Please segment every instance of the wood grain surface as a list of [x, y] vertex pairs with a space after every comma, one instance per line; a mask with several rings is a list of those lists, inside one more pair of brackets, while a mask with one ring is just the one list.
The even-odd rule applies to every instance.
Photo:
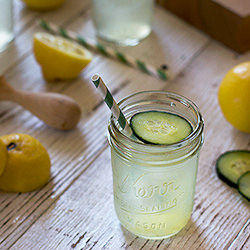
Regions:
[[[250, 249], [250, 203], [243, 199], [236, 190], [229, 187], [218, 179], [215, 172], [215, 162], [217, 157], [226, 150], [235, 149], [250, 149], [250, 136], [235, 129], [225, 120], [218, 106], [217, 93], [220, 82], [227, 70], [239, 62], [250, 60], [250, 53], [239, 55], [219, 44], [159, 7], [156, 7], [152, 34], [136, 47], [120, 48], [124, 52], [158, 66], [166, 63], [171, 69], [171, 81], [164, 82], [99, 54], [95, 54], [93, 60], [75, 81], [48, 84], [43, 78], [39, 66], [36, 62], [32, 50], [32, 37], [35, 32], [40, 30], [36, 23], [37, 18], [42, 17], [47, 20], [66, 27], [94, 39], [95, 35], [91, 19], [90, 0], [66, 0], [64, 5], [55, 11], [40, 13], [29, 10], [18, 0], [14, 0], [16, 39], [9, 49], [0, 54], [0, 71], [15, 88], [36, 92], [42, 91], [65, 94], [78, 102], [82, 110], [82, 117], [76, 129], [66, 132], [51, 128], [24, 109], [11, 103], [1, 101], [0, 110], [0, 136], [9, 133], [26, 133], [35, 137], [47, 148], [52, 160], [52, 177], [48, 184], [39, 190], [28, 193], [0, 193], [0, 249], [28, 250], [32, 249], [114, 249], [149, 250], [153, 249], [196, 250]], [[100, 73], [117, 100], [141, 90], [166, 90], [184, 95], [192, 100], [198, 105], [205, 120], [205, 142], [202, 148], [198, 173], [194, 208], [191, 220], [181, 232], [170, 239], [158, 241], [150, 241], [138, 238], [121, 227], [115, 213], [113, 204], [112, 175], [109, 146], [106, 139], [107, 125], [110, 112], [89, 79], [95, 73]]]

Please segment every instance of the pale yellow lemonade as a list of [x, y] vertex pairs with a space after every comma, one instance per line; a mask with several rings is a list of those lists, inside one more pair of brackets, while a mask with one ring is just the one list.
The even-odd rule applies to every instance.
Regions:
[[180, 141], [166, 145], [157, 145], [144, 143], [140, 141], [125, 135], [115, 119], [111, 117], [108, 130], [109, 130], [108, 138], [111, 149], [111, 154], [113, 178], [114, 203], [117, 216], [123, 226], [128, 230], [138, 236], [150, 239], [161, 239], [169, 237], [179, 232], [187, 223], [191, 217], [194, 200], [195, 188], [199, 154], [200, 149], [203, 142], [203, 120], [199, 111], [194, 103], [182, 96], [167, 92], [144, 91], [130, 96], [126, 98], [119, 103], [121, 109], [128, 120], [134, 115], [141, 112], [156, 111], [172, 113], [188, 122], [192, 128], [190, 134]]
[[[190, 218], [193, 206], [194, 189], [194, 185], [196, 178], [198, 159], [198, 154], [191, 157], [188, 160], [181, 162], [170, 168], [166, 174], [162, 173], [161, 167], [139, 166], [130, 162], [125, 162], [111, 149], [113, 170], [114, 182], [114, 200], [116, 212], [121, 224], [130, 231], [135, 234], [140, 236], [152, 238], [161, 238], [166, 235], [170, 236], [175, 234], [183, 228]], [[167, 168], [167, 166], [162, 167]]]

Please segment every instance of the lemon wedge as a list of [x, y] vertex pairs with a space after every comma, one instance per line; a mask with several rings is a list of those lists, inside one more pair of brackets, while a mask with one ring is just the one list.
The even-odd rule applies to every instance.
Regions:
[[89, 51], [78, 44], [77, 43], [61, 37], [42, 32], [34, 34], [33, 40], [33, 44], [34, 54], [37, 61], [40, 64], [44, 78], [48, 81], [69, 80], [76, 78], [83, 69], [90, 63], [92, 59], [92, 55]]

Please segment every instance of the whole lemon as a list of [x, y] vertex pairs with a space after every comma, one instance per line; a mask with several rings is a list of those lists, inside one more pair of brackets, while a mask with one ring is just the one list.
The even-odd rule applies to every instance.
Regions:
[[65, 0], [22, 0], [26, 5], [28, 7], [32, 9], [40, 11], [51, 10], [56, 8], [60, 6], [64, 1]]
[[69, 40], [59, 36], [55, 36], [47, 33], [39, 32], [35, 33], [33, 41], [34, 53], [37, 62], [41, 65], [42, 71], [44, 77], [47, 81], [70, 80], [76, 78], [81, 71], [85, 68], [92, 59], [92, 55], [89, 51], [78, 44]]
[[7, 151], [6, 147], [2, 141], [0, 139], [0, 176], [1, 176], [5, 169], [7, 161]]
[[26, 134], [11, 134], [0, 137], [0, 139], [4, 144], [8, 151], [7, 163], [3, 173], [0, 177], [0, 190], [8, 192], [27, 192], [32, 191], [46, 184], [50, 177], [50, 159], [48, 154], [46, 150], [39, 141], [32, 137]]
[[224, 115], [228, 122], [230, 122], [233, 126], [241, 131], [245, 132], [250, 133], [250, 62], [246, 62], [235, 66], [235, 67], [228, 71], [221, 83], [219, 88], [218, 95], [219, 104]]

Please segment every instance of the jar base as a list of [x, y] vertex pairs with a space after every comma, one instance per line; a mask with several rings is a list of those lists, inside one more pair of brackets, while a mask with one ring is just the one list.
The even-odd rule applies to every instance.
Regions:
[[121, 225], [124, 230], [126, 230], [134, 235], [144, 239], [151, 240], [161, 240], [173, 237], [174, 236], [180, 232], [186, 225], [185, 223], [184, 227], [177, 231], [171, 234], [160, 236], [149, 236], [140, 234], [126, 228], [125, 225], [122, 225], [124, 224], [120, 222]]
[[116, 39], [112, 37], [110, 37], [99, 32], [98, 34], [97, 32], [97, 38], [101, 41], [107, 43], [111, 43], [118, 46], [135, 46], [141, 42], [141, 41], [145, 39], [150, 35], [151, 31], [151, 29], [148, 33], [143, 36], [139, 38], [132, 38], [120, 39]]

